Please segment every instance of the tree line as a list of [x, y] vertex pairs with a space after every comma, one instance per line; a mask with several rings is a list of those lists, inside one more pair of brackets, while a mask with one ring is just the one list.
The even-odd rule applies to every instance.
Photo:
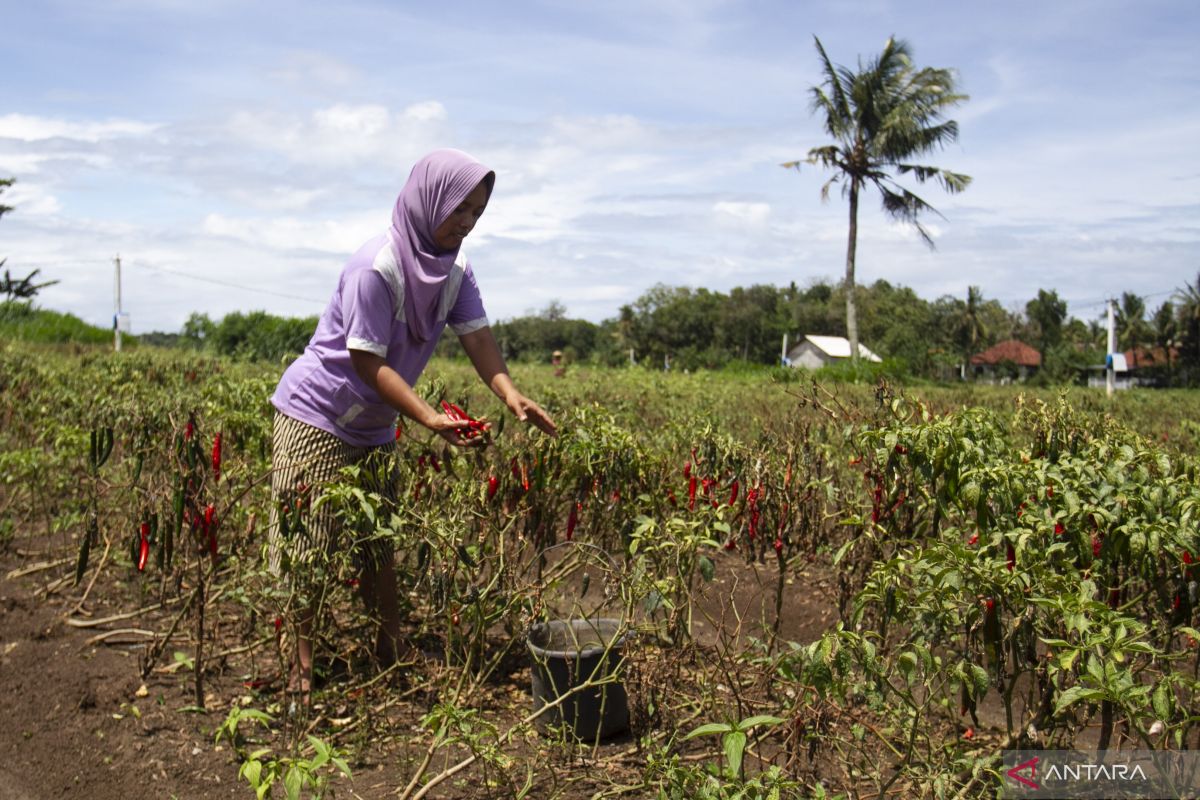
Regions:
[[[806, 287], [759, 285], [732, 288], [728, 293], [683, 286], [655, 285], [600, 324], [570, 317], [559, 301], [519, 317], [494, 322], [492, 328], [508, 361], [548, 364], [554, 351], [563, 351], [567, 363], [683, 370], [765, 367], [780, 364], [784, 334], [792, 347], [805, 335], [847, 336], [843, 285], [818, 280]], [[1085, 368], [1105, 363], [1107, 328], [1103, 307], [1097, 307], [1095, 319], [1069, 317], [1066, 303], [1055, 290], [1041, 290], [1020, 308], [1008, 308], [971, 286], [963, 297], [920, 298], [911, 288], [879, 280], [855, 288], [861, 342], [883, 358], [891, 374], [946, 381], [960, 379], [972, 356], [1003, 340], [1017, 339], [1037, 349], [1043, 358], [1038, 380], [1047, 383], [1076, 382]], [[1200, 384], [1200, 274], [1194, 284], [1183, 287], [1150, 314], [1140, 296], [1124, 292], [1116, 309], [1117, 349], [1159, 353], [1163, 383], [1177, 385]], [[147, 334], [139, 338], [146, 343], [194, 348], [237, 358], [279, 360], [301, 352], [315, 330], [317, 317], [284, 318], [257, 311], [232, 313], [216, 321], [201, 313], [191, 314], [179, 334]], [[438, 356], [461, 357], [456, 338], [447, 330], [438, 346]]]

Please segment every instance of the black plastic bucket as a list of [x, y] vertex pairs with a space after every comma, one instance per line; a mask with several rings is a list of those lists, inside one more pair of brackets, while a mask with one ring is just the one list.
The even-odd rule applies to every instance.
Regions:
[[[529, 631], [527, 642], [533, 660], [532, 669], [533, 706], [535, 711], [553, 702], [575, 687], [610, 676], [620, 665], [622, 647], [628, 637], [619, 619], [576, 620], [553, 620], [535, 625]], [[537, 727], [544, 732], [551, 728], [565, 728], [581, 741], [602, 739], [626, 730], [629, 722], [628, 699], [623, 683], [614, 680], [573, 693], [558, 706], [543, 713], [536, 720]]]

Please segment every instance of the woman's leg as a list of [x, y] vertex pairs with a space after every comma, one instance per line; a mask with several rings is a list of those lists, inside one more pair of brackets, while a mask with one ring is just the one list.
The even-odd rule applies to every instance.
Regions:
[[274, 421], [272, 448], [273, 465], [271, 522], [269, 530], [269, 566], [271, 571], [287, 580], [291, 595], [285, 603], [284, 617], [290, 621], [295, 635], [294, 645], [284, 656], [289, 663], [287, 690], [302, 693], [306, 700], [312, 684], [313, 642], [320, 597], [325, 589], [311, 578], [324, 574], [324, 569], [312, 570], [313, 559], [324, 558], [337, 536], [338, 521], [327, 508], [312, 509], [312, 501], [351, 459], [350, 447], [332, 434], [278, 413]]
[[[367, 612], [378, 623], [374, 653], [384, 667], [393, 664], [402, 653], [397, 577], [392, 540], [385, 536], [379, 536], [373, 531], [366, 531], [359, 553], [363, 566], [360, 576], [359, 590]], [[395, 507], [398, 499], [397, 484], [399, 477], [395, 463], [396, 447], [394, 441], [371, 449], [365, 454], [362, 465], [367, 489], [378, 494], [388, 506]]]
[[368, 612], [379, 623], [374, 652], [382, 665], [389, 666], [399, 658], [401, 651], [400, 615], [397, 593], [397, 582], [394, 559], [387, 557], [376, 560], [366, 558], [366, 565], [362, 571], [359, 586], [360, 595]]

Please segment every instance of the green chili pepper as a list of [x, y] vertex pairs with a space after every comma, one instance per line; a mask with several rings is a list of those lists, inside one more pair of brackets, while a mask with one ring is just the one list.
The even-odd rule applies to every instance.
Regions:
[[78, 586], [86, 570], [91, 546], [90, 521], [89, 524], [89, 529], [83, 534], [76, 567], [74, 585]]

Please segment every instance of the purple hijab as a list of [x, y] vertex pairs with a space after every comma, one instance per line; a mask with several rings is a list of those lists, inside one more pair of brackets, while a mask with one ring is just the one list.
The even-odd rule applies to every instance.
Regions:
[[410, 335], [420, 341], [427, 341], [431, 335], [442, 285], [448, 277], [459, 251], [439, 252], [433, 238], [434, 232], [481, 181], [486, 181], [489, 199], [494, 183], [494, 173], [466, 153], [451, 149], [441, 149], [428, 154], [415, 164], [394, 208], [391, 231], [391, 240], [404, 280], [404, 310]]

